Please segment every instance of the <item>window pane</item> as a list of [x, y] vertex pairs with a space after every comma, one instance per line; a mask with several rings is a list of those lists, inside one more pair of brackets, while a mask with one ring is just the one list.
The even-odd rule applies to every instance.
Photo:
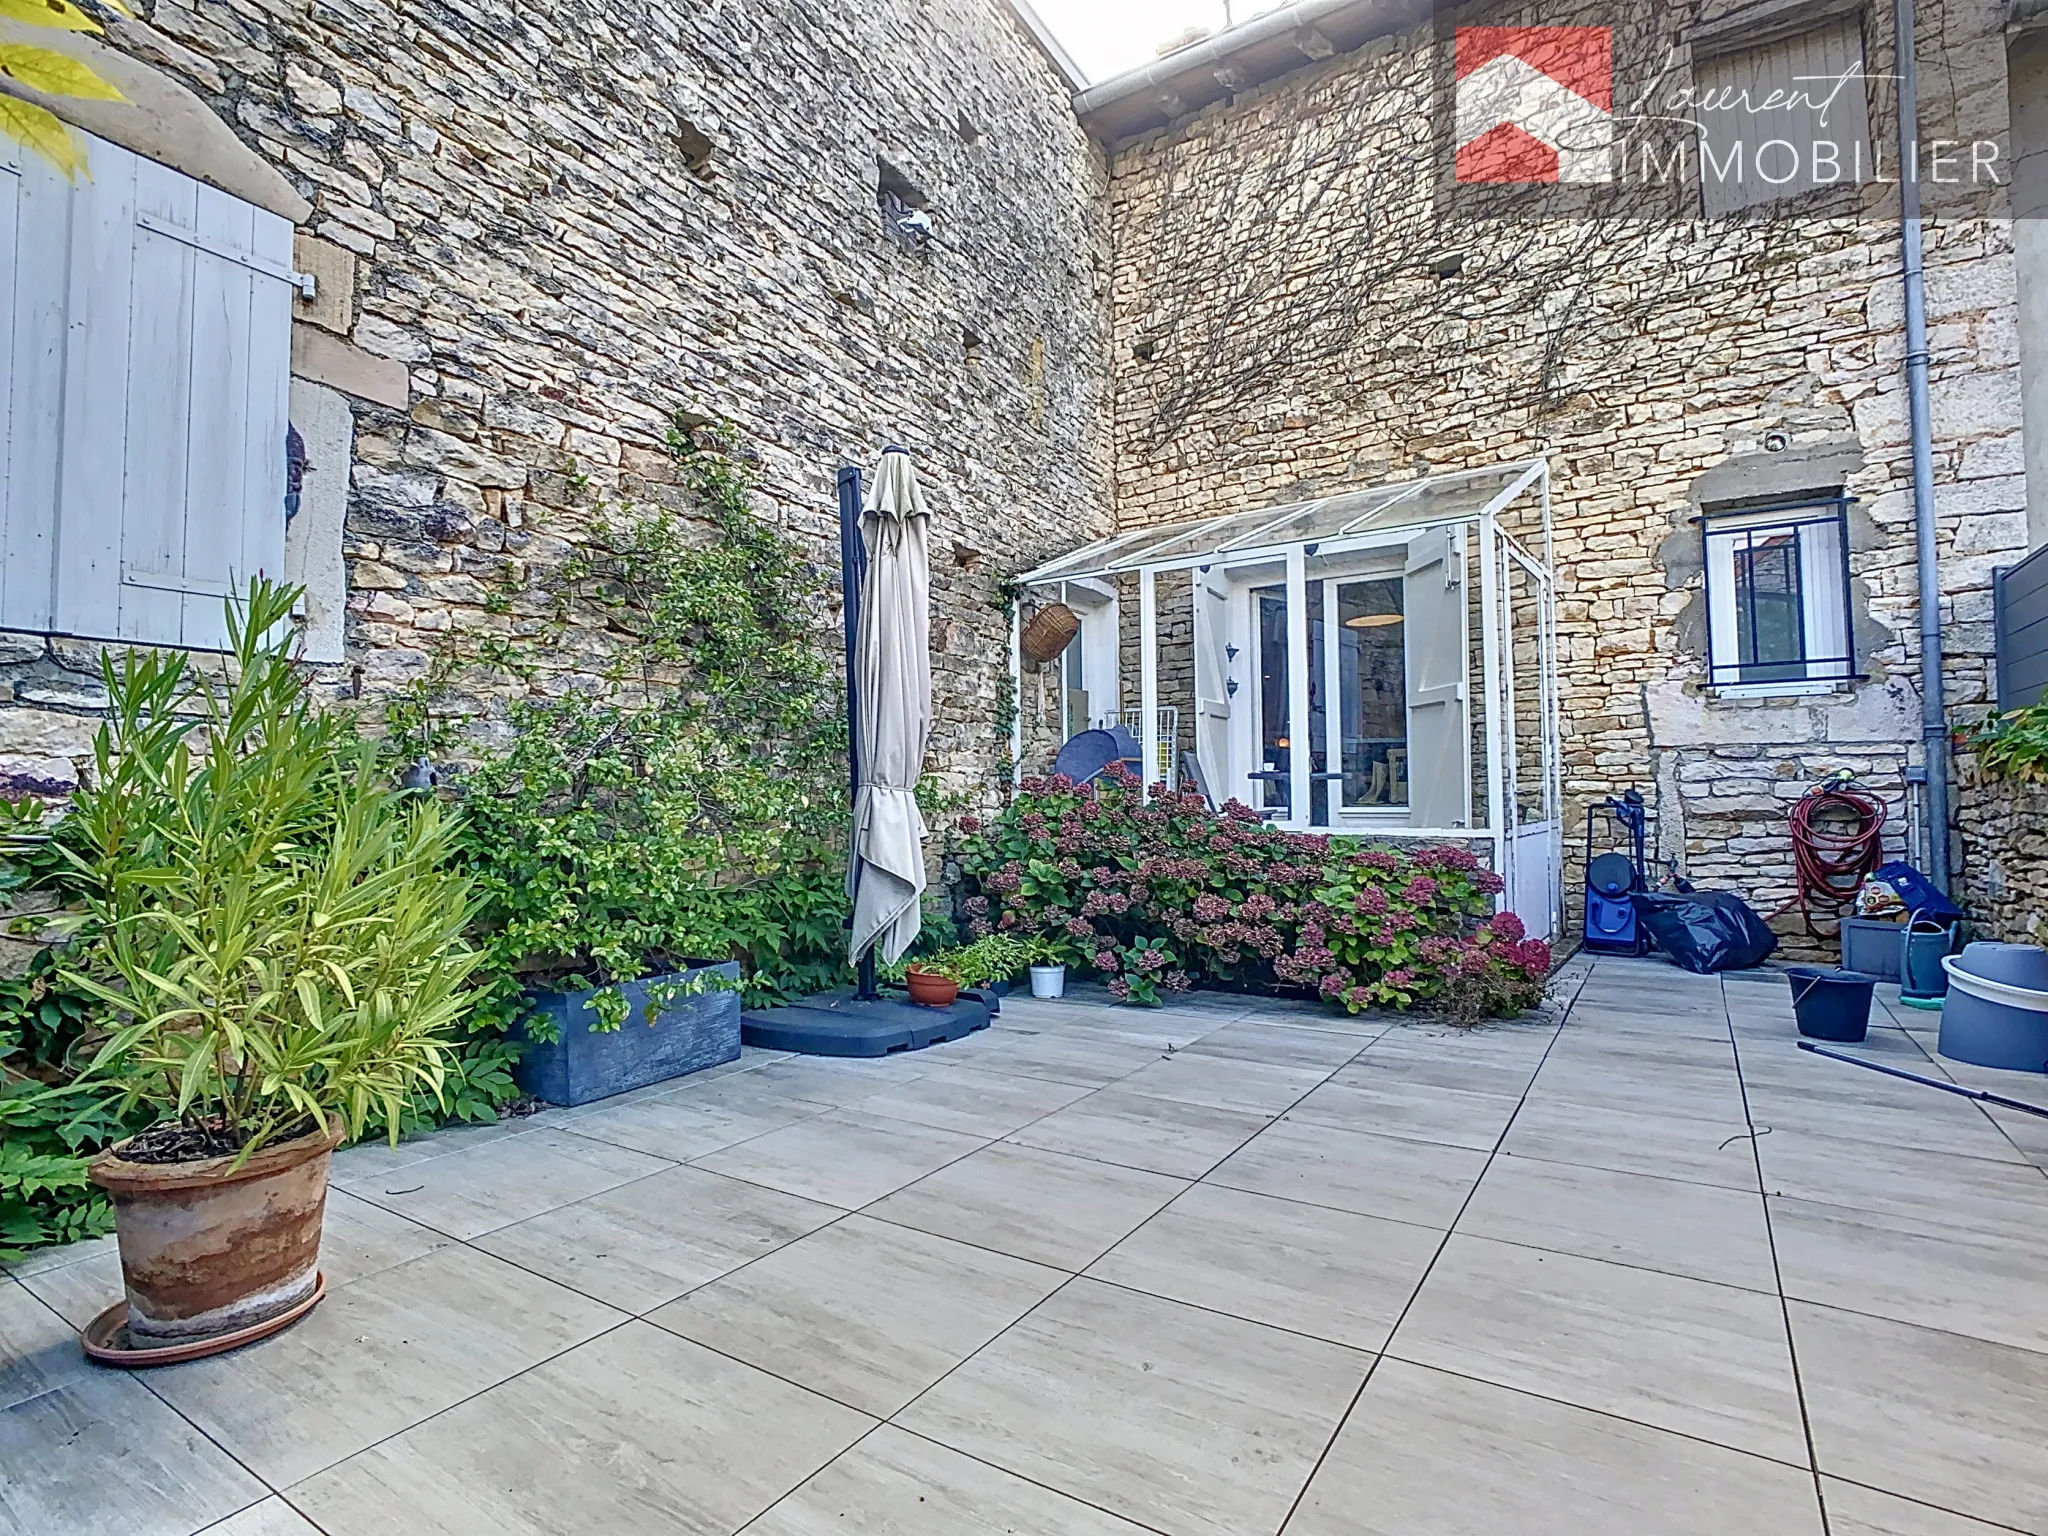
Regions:
[[1402, 581], [1392, 578], [1343, 584], [1338, 589], [1343, 790], [1343, 803], [1350, 808], [1405, 806], [1409, 802], [1404, 594]]
[[1743, 683], [1805, 680], [1805, 612], [1799, 538], [1795, 531], [1750, 532], [1735, 551], [1734, 565], [1737, 643]]

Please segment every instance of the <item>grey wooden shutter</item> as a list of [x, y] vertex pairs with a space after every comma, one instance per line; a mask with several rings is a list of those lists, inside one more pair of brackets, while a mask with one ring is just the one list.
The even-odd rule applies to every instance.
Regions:
[[[1877, 170], [1871, 145], [1860, 17], [1852, 15], [1753, 47], [1701, 59], [1693, 71], [1698, 105], [1690, 114], [1701, 125], [1698, 149], [1704, 211], [1709, 218], [1790, 197], [1819, 187], [1874, 179]], [[1768, 106], [1775, 96], [1784, 105]]]
[[13, 233], [0, 283], [13, 286], [13, 396], [0, 494], [8, 568], [0, 596], [0, 625], [108, 639], [216, 650], [226, 644], [221, 600], [258, 573], [284, 576], [284, 440], [287, 431], [291, 310], [291, 225], [278, 217], [111, 144], [89, 138], [92, 179], [72, 185], [37, 160], [16, 154], [4, 180], [14, 188]]

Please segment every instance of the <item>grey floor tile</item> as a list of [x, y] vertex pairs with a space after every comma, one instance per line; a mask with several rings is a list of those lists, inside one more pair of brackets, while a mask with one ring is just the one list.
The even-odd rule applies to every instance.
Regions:
[[1065, 1282], [1065, 1273], [908, 1228], [853, 1215], [654, 1312], [649, 1321], [880, 1418], [887, 1418]]
[[1442, 1243], [1442, 1234], [1431, 1229], [1206, 1184], [1194, 1186], [1088, 1269], [1090, 1277], [1370, 1351], [1380, 1349]]
[[860, 1208], [983, 1146], [983, 1138], [854, 1110], [831, 1111], [697, 1160], [696, 1165], [743, 1180], [848, 1209]]
[[1417, 1085], [1520, 1097], [1534, 1076], [1535, 1063], [1526, 1061], [1493, 1061], [1477, 1050], [1422, 1049], [1410, 1046], [1389, 1045], [1382, 1039], [1335, 1073], [1332, 1083], [1365, 1086]]
[[1118, 1085], [1097, 1092], [1010, 1135], [1013, 1142], [1182, 1178], [1199, 1178], [1270, 1123], [1266, 1115], [1156, 1097]]
[[1756, 1160], [1750, 1146], [1751, 1126], [1738, 1114], [1706, 1119], [1671, 1114], [1636, 1112], [1610, 1108], [1595, 1112], [1582, 1105], [1542, 1095], [1540, 1081], [1524, 1102], [1501, 1145], [1503, 1154], [1691, 1181], [1750, 1191], [1759, 1189]]
[[493, 1389], [291, 1490], [291, 1497], [331, 1536], [388, 1536], [394, 1532], [463, 1536], [554, 1536], [571, 1531], [616, 1536], [728, 1536], [873, 1427], [874, 1420], [644, 1323], [634, 1322]]
[[0, 1265], [0, 1275], [26, 1276], [85, 1261], [98, 1256], [117, 1252], [117, 1241], [111, 1233], [106, 1236], [31, 1250], [24, 1257], [9, 1264]]
[[2048, 1120], [2014, 1111], [1991, 1110], [1989, 1116], [2019, 1153], [2038, 1168], [2048, 1173]]
[[273, 1487], [284, 1488], [624, 1320], [622, 1314], [487, 1255], [457, 1245], [335, 1290], [303, 1320], [272, 1339], [228, 1355], [151, 1372], [150, 1387]]
[[2048, 1212], [2037, 1227], [1995, 1231], [1907, 1216], [1794, 1200], [1772, 1200], [1771, 1215], [1785, 1295], [1822, 1304], [2048, 1353]]
[[[89, 1368], [80, 1349], [76, 1329], [83, 1324], [71, 1324], [14, 1280], [0, 1277], [0, 1409], [53, 1390], [86, 1373]], [[121, 1295], [117, 1289], [113, 1297], [101, 1302], [102, 1308]]]
[[1269, 1065], [1213, 1056], [1205, 1057], [1183, 1052], [1168, 1060], [1152, 1063], [1122, 1079], [1121, 1086], [1129, 1091], [1225, 1109], [1276, 1116], [1303, 1098], [1329, 1075], [1326, 1068]]
[[1772, 1293], [1778, 1288], [1763, 1200], [1755, 1193], [1604, 1169], [1569, 1166], [1525, 1157], [1503, 1157], [1493, 1160], [1458, 1226], [1460, 1232]]
[[636, 1314], [645, 1312], [802, 1237], [842, 1214], [835, 1207], [696, 1168], [680, 1166], [477, 1238], [478, 1247], [610, 1305]]
[[184, 1536], [258, 1501], [270, 1490], [128, 1373], [97, 1369], [0, 1412], [0, 1531], [28, 1536]]
[[801, 1083], [791, 1079], [790, 1073], [805, 1064], [805, 1058], [785, 1058], [775, 1066], [781, 1075], [771, 1079], [764, 1070], [750, 1070], [708, 1080], [693, 1077], [661, 1097], [692, 1108], [741, 1119], [756, 1117], [771, 1118], [782, 1124], [834, 1107], [830, 1093], [814, 1097], [799, 1091]]
[[281, 1497], [273, 1496], [205, 1529], [198, 1536], [322, 1536], [318, 1529]]
[[1342, 1130], [1319, 1123], [1281, 1118], [1210, 1173], [1204, 1182], [1440, 1229], [1449, 1229], [1486, 1167], [1487, 1154], [1469, 1149]]
[[1821, 1483], [1832, 1536], [1994, 1536], [1999, 1527], [1825, 1476]]
[[922, 1052], [874, 1059], [797, 1057], [769, 1064], [747, 1075], [757, 1083], [791, 1097], [841, 1108], [875, 1094], [900, 1088], [929, 1074], [936, 1066], [935, 1060]]
[[1774, 1132], [1757, 1142], [1767, 1191], [1772, 1196], [1846, 1206], [1949, 1225], [2017, 1235], [2038, 1234], [2048, 1222], [2048, 1179], [2031, 1166], [1808, 1134]]
[[1004, 1136], [1074, 1102], [1091, 1091], [1083, 1086], [958, 1067], [950, 1068], [862, 1100], [859, 1107], [865, 1113], [890, 1117], [991, 1139]]
[[955, 1055], [962, 1064], [981, 1069], [1093, 1087], [1109, 1084], [1161, 1059], [1164, 1050], [1130, 1042], [1103, 1042], [1067, 1032], [1030, 1034], [992, 1031], [961, 1044], [965, 1049]]
[[671, 1162], [577, 1135], [543, 1129], [493, 1142], [346, 1184], [346, 1192], [456, 1238], [469, 1239], [673, 1166]]
[[1923, 1089], [1924, 1097], [1905, 1104], [1860, 1100], [1849, 1102], [1784, 1088], [1753, 1088], [1749, 1096], [1752, 1119], [1772, 1126], [1774, 1135], [1814, 1136], [2015, 1163], [2027, 1161], [1984, 1113], [1967, 1101]]
[[1187, 1054], [1328, 1072], [1341, 1067], [1363, 1048], [1355, 1036], [1245, 1019], [1211, 1032], [1187, 1047]]
[[1795, 1464], [1807, 1459], [1781, 1306], [1777, 1297], [1569, 1255], [1551, 1254], [1463, 1235], [1453, 1236], [1388, 1347], [1390, 1355]]
[[2048, 1458], [2042, 1451], [2043, 1426], [2048, 1424], [2048, 1355], [1793, 1301], [1789, 1309], [1816, 1454], [1821, 1472], [1981, 1519], [2035, 1533], [2048, 1533]]
[[1008, 1143], [995, 1143], [876, 1204], [868, 1213], [885, 1220], [1068, 1271], [1082, 1270], [1186, 1187], [1182, 1180]]
[[793, 1098], [771, 1102], [766, 1095], [756, 1107], [710, 1108], [697, 1101], [697, 1097], [668, 1093], [628, 1104], [599, 1107], [560, 1124], [560, 1130], [668, 1160], [684, 1161], [729, 1147], [824, 1112], [829, 1106]]
[[1811, 1473], [1617, 1418], [1394, 1360], [1382, 1361], [1284, 1533], [1288, 1536], [1471, 1536], [1492, 1532], [1529, 1536], [1822, 1536], [1820, 1512]]
[[1316, 1341], [1079, 1279], [957, 1370], [900, 1417], [905, 1428], [1173, 1536], [1234, 1536], [1277, 1529], [1365, 1376], [1368, 1357]]
[[1691, 1067], [1675, 1063], [1592, 1063], [1552, 1058], [1537, 1075], [1532, 1094], [1548, 1101], [1583, 1106], [1593, 1110], [1615, 1109], [1655, 1115], [1673, 1114], [1695, 1118], [1742, 1120], [1745, 1108], [1741, 1079], [1733, 1066]]
[[1354, 1078], [1344, 1083], [1328, 1083], [1313, 1090], [1288, 1114], [1291, 1119], [1357, 1131], [1485, 1151], [1493, 1149], [1516, 1112], [1518, 1098], [1420, 1084], [1367, 1082]]
[[497, 1121], [444, 1128], [403, 1139], [395, 1148], [382, 1139], [367, 1140], [338, 1151], [333, 1157], [331, 1181], [339, 1186], [372, 1181], [398, 1169], [409, 1167], [472, 1148], [531, 1133], [546, 1121], [547, 1115], [531, 1117], [507, 1117]]
[[1142, 1528], [1083, 1503], [885, 1424], [797, 1489], [747, 1529], [747, 1536], [1143, 1536]]

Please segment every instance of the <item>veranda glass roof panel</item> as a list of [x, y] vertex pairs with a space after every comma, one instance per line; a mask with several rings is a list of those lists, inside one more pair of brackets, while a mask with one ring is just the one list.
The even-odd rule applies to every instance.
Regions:
[[1082, 577], [1110, 576], [1161, 564], [1240, 557], [1249, 553], [1475, 517], [1535, 466], [1521, 462], [1338, 493], [1324, 498], [1126, 532], [1093, 542], [1020, 577], [1022, 584], [1037, 585]]

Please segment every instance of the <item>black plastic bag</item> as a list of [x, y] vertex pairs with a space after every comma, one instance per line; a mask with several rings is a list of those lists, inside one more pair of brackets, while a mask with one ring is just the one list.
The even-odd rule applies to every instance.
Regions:
[[1684, 894], [1636, 893], [1631, 897], [1638, 917], [1658, 948], [1679, 967], [1702, 975], [1761, 966], [1777, 949], [1777, 938], [1753, 909], [1736, 894], [1725, 892], [1696, 892]]

